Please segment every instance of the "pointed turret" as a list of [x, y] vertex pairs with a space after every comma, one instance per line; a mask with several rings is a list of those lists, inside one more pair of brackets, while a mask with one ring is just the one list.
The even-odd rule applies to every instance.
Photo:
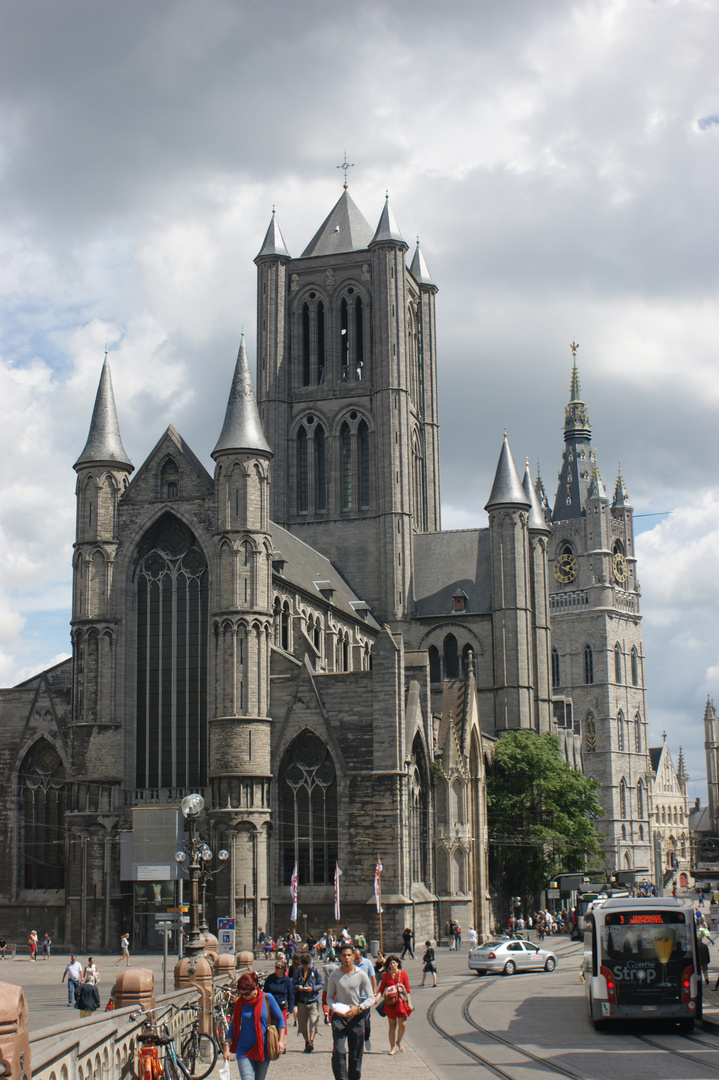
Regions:
[[530, 510], [528, 524], [530, 530], [540, 530], [545, 532], [549, 531], [538, 495], [532, 482], [529, 465], [529, 460], [527, 457], [525, 465], [525, 472], [522, 485], [525, 494], [530, 503]]
[[516, 468], [509, 446], [506, 432], [505, 432], [492, 489], [489, 500], [485, 506], [486, 511], [503, 505], [524, 507], [528, 511], [531, 507], [531, 502], [525, 493]]
[[389, 197], [387, 195], [377, 228], [370, 245], [382, 242], [390, 242], [401, 243], [407, 248], [408, 246], [402, 236], [389, 203]]
[[621, 464], [620, 462], [612, 503], [612, 509], [620, 509], [630, 508], [631, 506], [625, 484], [621, 472]]
[[535, 483], [535, 490], [541, 506], [543, 515], [546, 522], [551, 522], [551, 511], [541, 475], [539, 463], [537, 465], [537, 475]]
[[222, 451], [241, 450], [257, 451], [271, 455], [272, 451], [266, 441], [259, 415], [243, 333], [241, 339], [234, 375], [221, 434], [212, 453], [214, 460]]
[[587, 494], [587, 499], [598, 499], [607, 501], [606, 490], [604, 485], [598, 467], [595, 463], [592, 470], [591, 478]]
[[87, 442], [74, 466], [75, 470], [84, 465], [107, 465], [111, 467], [123, 467], [132, 472], [134, 468], [127, 454], [122, 443], [116, 409], [109, 363], [106, 353], [94, 406]]
[[423, 254], [420, 247], [420, 242], [418, 237], [415, 251], [410, 268], [410, 272], [417, 283], [421, 285], [425, 285], [436, 289], [436, 286], [432, 279]]
[[370, 226], [345, 189], [340, 198], [313, 238], [303, 252], [301, 257], [321, 256], [366, 249], [374, 237]]
[[287, 249], [279, 226], [276, 220], [275, 208], [273, 208], [271, 220], [260, 251], [256, 257], [255, 261], [260, 258], [268, 256], [287, 258], [291, 257]]

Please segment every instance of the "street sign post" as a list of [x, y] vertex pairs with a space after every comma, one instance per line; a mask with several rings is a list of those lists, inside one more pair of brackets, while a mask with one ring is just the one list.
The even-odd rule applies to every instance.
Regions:
[[234, 929], [224, 930], [220, 929], [218, 932], [219, 952], [223, 954], [234, 954], [235, 950], [235, 933]]

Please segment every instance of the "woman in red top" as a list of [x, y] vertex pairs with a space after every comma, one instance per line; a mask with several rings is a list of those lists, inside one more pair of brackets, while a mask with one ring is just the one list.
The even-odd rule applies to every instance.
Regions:
[[387, 958], [385, 972], [382, 977], [378, 990], [375, 1002], [383, 1001], [384, 1013], [388, 1019], [389, 1031], [390, 1054], [394, 1055], [397, 1048], [402, 1053], [404, 1049], [402, 1043], [407, 1019], [412, 1009], [410, 998], [410, 985], [407, 973], [400, 970], [400, 962], [397, 956], [392, 955]]

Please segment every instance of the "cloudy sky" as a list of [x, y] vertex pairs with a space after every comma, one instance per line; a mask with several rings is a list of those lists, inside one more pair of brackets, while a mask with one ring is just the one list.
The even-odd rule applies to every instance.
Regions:
[[290, 252], [299, 255], [342, 191], [337, 165], [348, 152], [351, 196], [374, 226], [387, 191], [406, 241], [420, 236], [437, 295], [444, 528], [481, 525], [505, 425], [518, 465], [528, 456], [553, 494], [562, 450], [563, 408], [568, 396], [572, 340], [579, 342], [578, 363], [603, 479], [613, 489], [618, 457], [637, 516], [652, 743], [666, 730], [673, 756], [682, 743], [696, 795], [705, 789], [702, 719], [707, 693], [719, 699], [718, 263], [719, 3], [713, 0], [463, 0], [339, 4], [323, 0], [106, 0], [0, 0], [0, 685], [10, 685], [68, 653], [71, 549], [74, 526], [74, 462], [84, 444], [106, 343], [109, 349], [123, 440], [137, 466], [171, 421], [210, 469], [242, 325], [255, 354], [255, 269], [253, 265], [274, 205]]

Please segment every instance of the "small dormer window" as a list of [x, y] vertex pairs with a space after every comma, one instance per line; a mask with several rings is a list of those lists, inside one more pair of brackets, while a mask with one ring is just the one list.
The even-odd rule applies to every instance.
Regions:
[[453, 612], [465, 612], [468, 598], [466, 594], [463, 590], [457, 590], [453, 595], [452, 599], [453, 601]]

